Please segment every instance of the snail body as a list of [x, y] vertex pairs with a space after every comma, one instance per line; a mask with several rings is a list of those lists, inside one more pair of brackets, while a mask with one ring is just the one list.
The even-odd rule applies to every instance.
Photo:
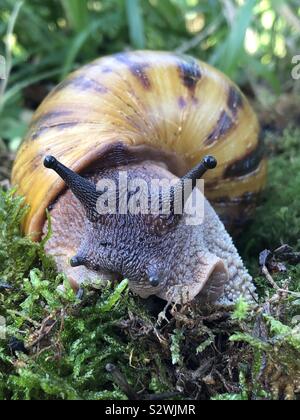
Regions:
[[[170, 53], [141, 51], [119, 54], [99, 59], [72, 74], [52, 91], [36, 112], [26, 138], [18, 153], [13, 170], [12, 181], [30, 205], [30, 210], [24, 222], [24, 232], [39, 238], [46, 233], [45, 210], [49, 208], [52, 218], [53, 235], [46, 245], [47, 252], [54, 256], [58, 269], [64, 271], [75, 286], [85, 278], [109, 278], [119, 276], [128, 277], [132, 290], [144, 298], [153, 294], [172, 301], [188, 301], [199, 295], [203, 300], [231, 302], [242, 294], [250, 299], [254, 289], [251, 280], [220, 218], [229, 230], [240, 229], [252, 216], [258, 196], [263, 187], [266, 173], [266, 165], [259, 136], [259, 123], [247, 100], [236, 86], [223, 74], [206, 64], [190, 57]], [[98, 191], [95, 185], [104, 179], [115, 182], [118, 197], [136, 194], [120, 187], [120, 174], [126, 173], [130, 182], [141, 178], [148, 187], [153, 179], [174, 181], [176, 186], [170, 190], [171, 207], [168, 215], [136, 214], [121, 214], [117, 204], [117, 214], [101, 215], [95, 211], [97, 200], [106, 190]], [[172, 207], [185, 179], [194, 181], [205, 175], [204, 222], [196, 226], [187, 225], [187, 214], [177, 215]], [[219, 165], [211, 171], [211, 162], [202, 158], [213, 154]], [[161, 204], [166, 198], [160, 195], [158, 200]], [[145, 199], [145, 192], [140, 192], [140, 199]]]

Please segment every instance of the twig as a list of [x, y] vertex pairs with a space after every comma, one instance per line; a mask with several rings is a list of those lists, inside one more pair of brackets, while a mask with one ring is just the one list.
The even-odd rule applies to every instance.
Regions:
[[276, 8], [278, 9], [278, 13], [285, 19], [287, 23], [293, 27], [299, 34], [300, 32], [300, 20], [297, 15], [298, 14], [294, 13], [292, 9], [288, 4], [280, 3], [280, 5]]
[[130, 400], [140, 400], [140, 398], [137, 393], [136, 393], [123, 375], [117, 367], [113, 364], [110, 363], [106, 365], [106, 368], [107, 372], [111, 374], [114, 382], [125, 394]]
[[203, 362], [195, 371], [189, 372], [189, 374], [191, 377], [192, 381], [198, 382], [199, 378], [202, 379], [208, 372], [212, 367], [214, 363], [214, 357], [211, 357]]
[[33, 325], [33, 326], [38, 327], [41, 325], [36, 321], [18, 311], [14, 310], [8, 310], [7, 312], [12, 315], [16, 315], [22, 318], [22, 319], [27, 321]]
[[[27, 348], [32, 348], [36, 346], [38, 344], [46, 337], [47, 337], [56, 325], [58, 321], [53, 319], [52, 315], [50, 315], [42, 322], [38, 335], [37, 339], [28, 345]], [[54, 322], [49, 326], [49, 328], [47, 325], [47, 324], [50, 320]], [[45, 330], [45, 329], [47, 326], [48, 328]]]
[[247, 288], [247, 289], [253, 300], [257, 305], [259, 305], [259, 301], [257, 297], [253, 291], [249, 288]]
[[125, 394], [130, 400], [165, 400], [181, 395], [181, 393], [177, 391], [173, 392], [169, 392], [158, 394], [147, 394], [144, 396], [140, 396], [136, 393], [123, 375], [117, 367], [113, 364], [109, 363], [106, 367], [107, 372], [111, 374], [114, 382]]
[[222, 0], [223, 6], [223, 12], [225, 16], [229, 26], [231, 26], [233, 23], [235, 19], [237, 11], [237, 9], [231, 0]]
[[219, 18], [216, 20], [205, 29], [201, 32], [191, 39], [185, 42], [175, 50], [176, 53], [181, 54], [182, 54], [196, 47], [204, 40], [209, 36], [213, 34], [218, 28], [222, 20], [223, 19]]
[[280, 290], [279, 286], [278, 286], [269, 272], [267, 267], [265, 266], [267, 265], [263, 265], [262, 268], [262, 272], [265, 276], [268, 281], [273, 288], [279, 292]]
[[168, 399], [176, 397], [182, 395], [179, 391], [175, 391], [177, 392], [167, 392], [159, 394], [149, 394], [145, 395], [144, 400], [153, 400], [151, 401], [160, 400], [168, 400]]
[[262, 268], [262, 273], [263, 273], [270, 284], [278, 293], [279, 294], [288, 294], [299, 298], [300, 297], [300, 293], [294, 292], [287, 289], [283, 289], [278, 286], [269, 272], [266, 266], [264, 265]]
[[40, 350], [35, 354], [32, 356], [35, 360], [36, 359], [41, 356], [41, 354], [45, 353], [47, 351], [52, 349], [53, 347], [53, 345], [49, 345], [51, 346], [48, 346]]
[[215, 370], [215, 374], [218, 376], [221, 381], [227, 392], [231, 393], [235, 392], [239, 392], [240, 390], [239, 388], [233, 385], [229, 384], [221, 373], [217, 370]]

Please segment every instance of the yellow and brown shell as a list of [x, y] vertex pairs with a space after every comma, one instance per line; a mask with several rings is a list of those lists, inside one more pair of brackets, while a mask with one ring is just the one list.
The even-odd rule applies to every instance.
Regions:
[[253, 213], [257, 197], [263, 187], [266, 173], [266, 165], [259, 134], [260, 130], [257, 118], [247, 100], [236, 86], [222, 73], [205, 63], [191, 57], [162, 52], [139, 51], [119, 54], [98, 59], [73, 73], [50, 93], [35, 113], [28, 133], [18, 153], [12, 173], [12, 184], [18, 186], [18, 193], [26, 197], [30, 210], [24, 222], [24, 231], [31, 234], [41, 232], [45, 219], [45, 210], [58, 196], [64, 187], [63, 181], [56, 175], [43, 167], [43, 157], [52, 154], [75, 172], [83, 172], [96, 162], [101, 160], [110, 144], [121, 143], [134, 153], [143, 149], [145, 158], [156, 158], [164, 161], [175, 174], [180, 175], [197, 164], [205, 154], [214, 155], [218, 161], [218, 167], [206, 175], [206, 195], [228, 227], [243, 224]]

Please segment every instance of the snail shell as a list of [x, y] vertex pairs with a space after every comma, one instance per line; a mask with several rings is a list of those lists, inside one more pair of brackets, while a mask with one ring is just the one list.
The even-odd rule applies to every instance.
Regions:
[[42, 160], [45, 155], [52, 154], [75, 172], [82, 172], [108, 156], [107, 152], [112, 145], [121, 142], [132, 154], [150, 156], [154, 159], [163, 161], [171, 172], [180, 176], [195, 165], [206, 154], [214, 155], [219, 163], [218, 168], [206, 175], [206, 196], [229, 229], [239, 228], [252, 216], [258, 196], [264, 185], [266, 173], [266, 163], [260, 138], [258, 120], [244, 95], [226, 76], [207, 64], [190, 57], [164, 52], [141, 51], [119, 54], [98, 59], [73, 73], [53, 90], [35, 113], [29, 132], [18, 153], [12, 173], [12, 183], [18, 186], [18, 193], [26, 197], [30, 210], [24, 222], [24, 233], [40, 235], [45, 219], [45, 209], [57, 198], [64, 188], [63, 181], [43, 167]]

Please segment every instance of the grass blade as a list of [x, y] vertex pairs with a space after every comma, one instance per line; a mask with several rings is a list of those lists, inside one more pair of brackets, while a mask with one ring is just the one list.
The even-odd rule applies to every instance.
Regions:
[[4, 95], [2, 99], [2, 103], [3, 107], [7, 103], [25, 88], [40, 81], [49, 79], [56, 76], [60, 73], [60, 69], [55, 69], [53, 70], [47, 71], [36, 76], [27, 79], [22, 82], [17, 83], [7, 91]]
[[253, 17], [253, 12], [254, 8], [257, 3], [257, 0], [247, 0], [245, 4], [241, 7], [240, 7], [232, 24], [232, 28], [227, 38], [224, 43], [220, 46], [219, 50], [220, 54], [216, 53], [217, 58], [218, 56], [218, 62], [215, 64], [228, 75], [233, 78], [239, 63], [239, 58], [244, 48], [244, 43], [246, 32], [250, 24]]
[[61, 73], [60, 79], [63, 80], [69, 73], [73, 68], [74, 63], [78, 54], [86, 42], [89, 38], [94, 32], [96, 30], [102, 25], [102, 21], [96, 21], [91, 24], [83, 31], [79, 33], [75, 38], [71, 44], [62, 68]]
[[0, 115], [2, 111], [4, 106], [4, 101], [3, 96], [5, 92], [12, 67], [12, 48], [11, 44], [10, 39], [13, 34], [16, 22], [20, 11], [24, 1], [20, 1], [15, 4], [8, 26], [5, 41], [5, 54], [6, 54], [5, 58], [6, 62], [5, 77], [3, 81], [0, 85]]
[[88, 23], [88, 18], [89, 18], [88, 14], [87, 1], [85, 0], [61, 0], [62, 5], [64, 9], [70, 26], [74, 31], [79, 32], [83, 30], [87, 27]]
[[145, 43], [144, 24], [140, 0], [126, 0], [126, 7], [127, 17], [129, 29], [130, 40], [134, 48], [143, 49], [145, 48]]

